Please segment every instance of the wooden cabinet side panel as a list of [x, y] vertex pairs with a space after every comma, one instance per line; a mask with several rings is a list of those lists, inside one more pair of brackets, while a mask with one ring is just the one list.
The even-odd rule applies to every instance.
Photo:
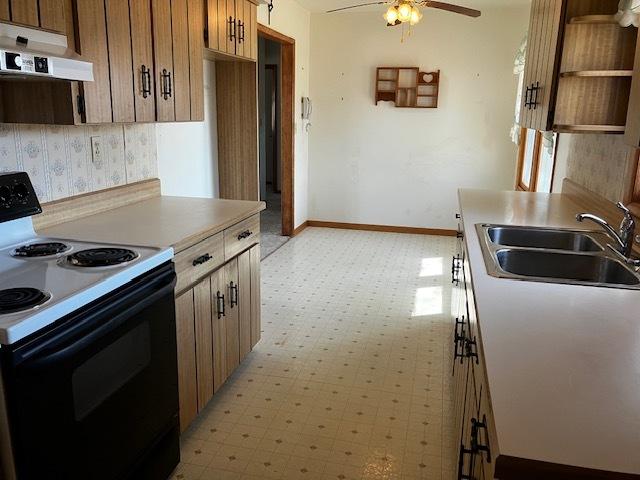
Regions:
[[212, 397], [214, 392], [213, 344], [211, 288], [209, 278], [194, 287], [194, 293], [196, 345], [197, 372], [198, 382], [198, 411], [201, 411]]
[[260, 245], [256, 245], [250, 249], [251, 287], [251, 347], [254, 348], [261, 338], [261, 277], [260, 270], [261, 254]]
[[105, 0], [105, 6], [107, 30], [112, 109], [113, 121], [117, 123], [131, 123], [135, 121], [132, 51], [131, 46], [131, 29], [129, 13], [129, 0]]
[[193, 289], [176, 299], [176, 323], [177, 345], [178, 377], [180, 420], [180, 428], [183, 433], [198, 414], [198, 397], [196, 371], [196, 349], [194, 299]]
[[175, 121], [188, 121], [191, 119], [190, 110], [190, 73], [189, 50], [189, 22], [188, 15], [187, 0], [171, 0], [172, 35], [173, 51], [173, 85], [172, 87], [175, 105]]
[[[151, 5], [150, 0], [129, 0], [131, 25], [131, 44], [132, 52], [135, 117], [135, 122], [155, 122], [155, 97], [153, 47], [153, 39], [151, 16]], [[146, 78], [143, 74], [143, 67], [150, 72], [150, 79]], [[146, 85], [152, 91], [145, 96], [143, 90]]]
[[112, 122], [111, 95], [108, 48], [104, 0], [83, 0], [75, 2], [78, 34], [78, 52], [88, 61], [93, 63], [94, 82], [82, 82], [82, 92], [85, 106], [84, 121], [91, 124]]
[[190, 121], [204, 121], [204, 86], [203, 69], [204, 39], [203, 35], [204, 27], [204, 7], [203, 0], [188, 0], [189, 30], [189, 54], [190, 76]]
[[240, 357], [239, 334], [239, 330], [240, 312], [239, 305], [232, 305], [232, 295], [236, 295], [232, 291], [232, 285], [238, 285], [238, 263], [237, 259], [233, 259], [223, 267], [224, 273], [224, 280], [226, 307], [226, 316], [225, 320], [226, 326], [226, 353], [227, 371], [229, 375], [239, 366]]
[[163, 92], [169, 89], [162, 86], [167, 83], [162, 76], [165, 71], [173, 77], [173, 50], [171, 16], [171, 0], [152, 0], [152, 20], [154, 61], [156, 102], [156, 120], [160, 122], [171, 122], [175, 120], [175, 105], [173, 96], [163, 95]]
[[221, 306], [217, 299], [218, 295], [225, 295], [225, 303], [226, 301], [224, 275], [224, 270], [221, 268], [211, 276], [211, 292], [213, 304], [212, 314], [213, 352], [213, 366], [214, 392], [216, 392], [224, 383], [228, 376], [226, 356], [226, 318], [221, 310]]
[[11, 0], [11, 20], [14, 22], [37, 27], [39, 26], [38, 0]]
[[40, 27], [61, 32], [65, 34], [67, 30], [66, 9], [65, 0], [39, 0], [39, 9]]
[[9, 0], [0, 0], [0, 20], [10, 20]]
[[640, 31], [638, 34], [638, 41], [636, 45], [635, 61], [630, 94], [625, 133], [625, 139], [626, 143], [635, 148], [640, 147]]
[[238, 302], [239, 314], [239, 356], [241, 362], [251, 350], [252, 346], [251, 339], [252, 300], [251, 263], [251, 251], [249, 250], [238, 256], [238, 274], [239, 296]]

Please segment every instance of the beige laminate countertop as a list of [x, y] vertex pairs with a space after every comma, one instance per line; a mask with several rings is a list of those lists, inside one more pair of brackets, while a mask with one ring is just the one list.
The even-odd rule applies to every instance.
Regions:
[[44, 229], [38, 233], [44, 236], [59, 238], [70, 238], [101, 243], [110, 243], [159, 247], [173, 247], [176, 252], [183, 250], [206, 238], [264, 210], [265, 206], [264, 202], [161, 196]]
[[628, 474], [640, 474], [640, 291], [528, 282], [490, 277], [487, 273], [475, 225], [480, 223], [581, 228], [574, 218], [580, 208], [563, 195], [461, 190], [459, 194], [480, 331], [484, 348], [490, 393], [501, 455]]

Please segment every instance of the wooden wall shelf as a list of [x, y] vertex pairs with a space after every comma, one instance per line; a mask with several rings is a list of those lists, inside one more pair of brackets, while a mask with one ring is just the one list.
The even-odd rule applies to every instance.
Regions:
[[625, 125], [616, 125], [555, 125], [553, 130], [562, 133], [625, 133]]
[[375, 103], [382, 101], [394, 102], [397, 108], [438, 108], [440, 71], [430, 72], [421, 72], [418, 67], [378, 67], [376, 73]]
[[570, 19], [568, 23], [571, 24], [616, 24], [618, 23], [614, 15], [585, 15], [581, 16], [577, 16]]
[[633, 77], [633, 70], [585, 70], [583, 71], [576, 71], [564, 72], [559, 75], [562, 77]]

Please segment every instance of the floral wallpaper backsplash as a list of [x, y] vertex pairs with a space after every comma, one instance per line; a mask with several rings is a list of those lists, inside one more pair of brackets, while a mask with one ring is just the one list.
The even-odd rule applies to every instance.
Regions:
[[629, 181], [630, 169], [634, 160], [635, 150], [624, 143], [624, 137], [619, 135], [570, 134], [572, 135], [562, 135], [560, 141], [570, 142], [567, 164], [566, 177], [613, 202], [623, 201], [625, 192], [625, 187]]
[[[15, 171], [27, 171], [41, 202], [45, 202], [157, 177], [157, 158], [155, 125], [151, 124], [80, 126], [49, 126], [0, 124], [0, 172]], [[95, 136], [101, 137], [103, 153], [100, 161], [93, 162], [90, 138]]]

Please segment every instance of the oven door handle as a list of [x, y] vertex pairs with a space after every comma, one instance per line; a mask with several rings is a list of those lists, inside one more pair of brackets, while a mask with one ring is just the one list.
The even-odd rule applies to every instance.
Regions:
[[[80, 337], [75, 337], [70, 341], [62, 341], [48, 345], [44, 350], [43, 354], [32, 357], [24, 362], [23, 367], [30, 370], [35, 370], [56, 362], [62, 362], [81, 351], [89, 345], [110, 333], [123, 324], [129, 319], [161, 298], [173, 292], [177, 276], [173, 272], [173, 279], [169, 284], [165, 284], [149, 293], [150, 288], [139, 289], [129, 293], [121, 302], [129, 305], [124, 310], [108, 319], [105, 323], [99, 324], [111, 308], [99, 308], [91, 314], [86, 323], [82, 326], [83, 330], [89, 330], [88, 334]], [[95, 328], [90, 327], [95, 324]]]

